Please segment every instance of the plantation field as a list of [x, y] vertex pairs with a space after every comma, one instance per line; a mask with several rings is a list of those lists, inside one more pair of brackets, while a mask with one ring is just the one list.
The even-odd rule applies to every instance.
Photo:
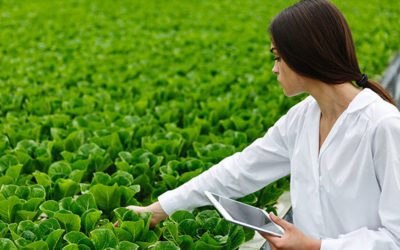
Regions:
[[[197, 209], [192, 213], [180, 210], [155, 228], [149, 228], [150, 213], [138, 215], [124, 207], [130, 205], [147, 205], [157, 200], [157, 196], [191, 179], [233, 153], [240, 151], [267, 131], [290, 107], [303, 99], [305, 95], [291, 98], [285, 97], [272, 72], [273, 58], [269, 51], [270, 38], [266, 32], [270, 19], [294, 1], [187, 1], [73, 0], [69, 1], [25, 0], [18, 1], [2, 0], [0, 6], [0, 166], [0, 249], [204, 249], [234, 249], [253, 237], [254, 232], [226, 222], [210, 207]], [[393, 0], [351, 0], [341, 1], [335, 0], [335, 4], [342, 10], [352, 29], [361, 70], [373, 79], [379, 80], [394, 53], [400, 49], [400, 4]], [[272, 205], [283, 191], [289, 188], [288, 177], [240, 200], [273, 211]], [[118, 219], [119, 227], [112, 226]]]

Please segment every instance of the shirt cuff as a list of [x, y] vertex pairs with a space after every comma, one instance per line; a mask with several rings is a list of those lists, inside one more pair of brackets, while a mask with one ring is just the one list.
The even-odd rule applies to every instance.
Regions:
[[320, 250], [338, 250], [338, 248], [337, 239], [325, 238], [326, 239], [321, 239], [321, 245]]
[[182, 201], [179, 201], [178, 195], [175, 193], [178, 191], [172, 190], [164, 193], [158, 197], [158, 200], [162, 208], [169, 216], [176, 211], [182, 209]]

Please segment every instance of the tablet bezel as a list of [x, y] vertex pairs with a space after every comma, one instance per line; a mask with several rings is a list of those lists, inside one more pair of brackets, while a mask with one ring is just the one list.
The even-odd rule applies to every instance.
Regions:
[[[214, 194], [215, 196], [235, 201], [231, 199], [230, 199], [214, 193], [208, 191], [204, 191], [205, 195], [226, 220], [232, 223], [252, 229], [256, 231], [262, 232], [268, 234], [274, 235], [280, 237], [282, 237], [284, 233], [284, 230], [278, 225], [271, 220], [269, 214], [265, 211], [259, 208], [252, 206], [253, 208], [261, 210], [266, 217], [282, 232], [282, 234], [278, 234], [275, 232], [271, 231], [249, 224], [239, 221], [236, 220], [231, 217], [229, 213], [213, 196]], [[240, 204], [247, 205], [245, 204], [240, 202], [236, 202]]]

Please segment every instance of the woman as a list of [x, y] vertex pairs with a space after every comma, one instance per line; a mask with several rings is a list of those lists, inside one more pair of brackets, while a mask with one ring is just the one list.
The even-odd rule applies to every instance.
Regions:
[[139, 212], [152, 211], [154, 225], [178, 209], [190, 209], [209, 204], [203, 194], [205, 190], [235, 198], [243, 196], [258, 190], [281, 177], [291, 174], [291, 196], [293, 209], [294, 225], [274, 216], [274, 221], [285, 229], [283, 238], [264, 234], [273, 249], [400, 249], [400, 115], [388, 93], [360, 72], [349, 27], [341, 12], [328, 0], [303, 0], [284, 10], [273, 19], [269, 28], [272, 40], [271, 51], [276, 56], [273, 70], [286, 96], [292, 96], [305, 92], [311, 95], [293, 107], [268, 130], [264, 137], [258, 139], [245, 149], [225, 159], [202, 174], [176, 189], [165, 193], [159, 197], [159, 201], [147, 207], [128, 207]]

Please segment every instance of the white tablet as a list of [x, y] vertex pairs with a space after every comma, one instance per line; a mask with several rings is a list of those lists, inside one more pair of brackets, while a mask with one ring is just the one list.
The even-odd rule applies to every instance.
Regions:
[[215, 207], [227, 221], [261, 232], [278, 236], [282, 236], [284, 232], [283, 228], [271, 221], [269, 214], [265, 211], [259, 208], [248, 205], [207, 191], [204, 192], [208, 198]]

